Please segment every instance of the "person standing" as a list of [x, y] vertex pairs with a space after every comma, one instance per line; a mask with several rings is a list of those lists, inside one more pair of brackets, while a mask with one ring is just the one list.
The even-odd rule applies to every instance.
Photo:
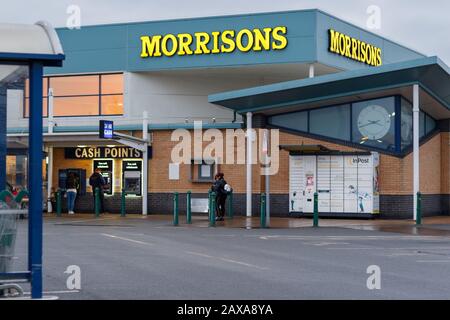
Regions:
[[73, 172], [71, 172], [68, 177], [66, 183], [66, 191], [67, 201], [68, 213], [70, 214], [74, 214], [74, 209], [78, 186], [78, 181]]
[[92, 188], [94, 199], [94, 209], [95, 207], [95, 189], [99, 187], [100, 208], [100, 213], [104, 213], [104, 187], [106, 184], [106, 182], [104, 178], [101, 174], [101, 170], [100, 168], [96, 168], [94, 172], [90, 177], [89, 179], [89, 183]]
[[217, 173], [215, 176], [215, 181], [212, 187], [212, 191], [216, 192], [215, 193], [216, 205], [216, 221], [224, 221], [225, 211], [225, 205], [227, 196], [227, 192], [225, 189], [225, 185], [227, 185], [227, 183], [224, 178], [224, 174], [222, 173]]

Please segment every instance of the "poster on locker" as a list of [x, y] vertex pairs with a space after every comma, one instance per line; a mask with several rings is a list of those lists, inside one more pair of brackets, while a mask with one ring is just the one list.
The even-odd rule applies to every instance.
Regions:
[[373, 170], [372, 155], [362, 155], [357, 157], [358, 169], [358, 184], [357, 188], [358, 206], [358, 213], [372, 213], [373, 196]]
[[378, 176], [379, 170], [379, 153], [377, 152], [372, 152], [372, 156], [373, 174], [373, 201], [372, 208], [373, 206], [372, 213], [375, 214], [379, 214], [379, 184]]
[[358, 181], [358, 156], [348, 155], [350, 156], [344, 156], [344, 213], [357, 213], [358, 211], [357, 201], [358, 197], [357, 193]]

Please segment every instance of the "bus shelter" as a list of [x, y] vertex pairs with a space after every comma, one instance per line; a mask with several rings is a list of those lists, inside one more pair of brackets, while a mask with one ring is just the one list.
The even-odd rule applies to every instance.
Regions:
[[7, 190], [10, 185], [7, 181], [6, 170], [7, 138], [7, 128], [14, 124], [8, 122], [8, 113], [18, 108], [27, 115], [28, 127], [28, 146], [27, 157], [28, 175], [27, 179], [28, 207], [28, 258], [26, 270], [0, 273], [0, 282], [4, 281], [31, 282], [31, 298], [36, 299], [42, 298], [42, 256], [43, 234], [43, 194], [42, 190], [43, 176], [43, 94], [43, 68], [49, 66], [62, 66], [64, 55], [59, 39], [54, 29], [47, 22], [38, 22], [34, 25], [0, 24], [0, 83], [0, 190]]

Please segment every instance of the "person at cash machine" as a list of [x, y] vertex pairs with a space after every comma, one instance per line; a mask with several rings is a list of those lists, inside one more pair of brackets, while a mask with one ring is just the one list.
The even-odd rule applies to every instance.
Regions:
[[92, 188], [93, 193], [94, 197], [94, 209], [95, 207], [95, 189], [97, 188], [99, 189], [100, 207], [100, 213], [104, 213], [104, 187], [106, 184], [106, 182], [104, 178], [101, 173], [101, 169], [100, 168], [96, 168], [94, 172], [89, 179], [89, 183]]

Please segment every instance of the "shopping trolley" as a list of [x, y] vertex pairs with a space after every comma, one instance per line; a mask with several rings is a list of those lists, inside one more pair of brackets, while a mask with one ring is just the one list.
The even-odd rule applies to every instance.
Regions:
[[[20, 208], [21, 206], [22, 196], [18, 198], [13, 195], [7, 190], [0, 192], [0, 274], [8, 273], [12, 271], [16, 238], [18, 221], [19, 217], [27, 213], [27, 211]], [[14, 279], [2, 280], [0, 278], [0, 297], [23, 296], [23, 289], [16, 283], [14, 283]]]

